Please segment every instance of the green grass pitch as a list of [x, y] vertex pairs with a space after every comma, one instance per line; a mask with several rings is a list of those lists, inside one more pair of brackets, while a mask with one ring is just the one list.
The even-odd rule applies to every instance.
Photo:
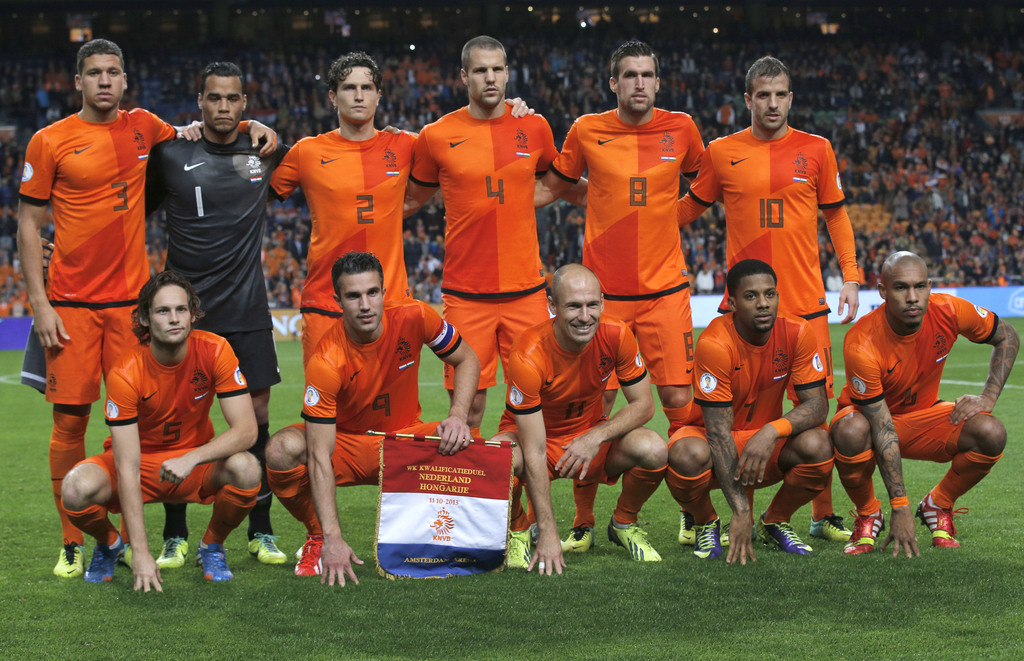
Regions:
[[[0, 657], [5, 658], [460, 658], [804, 658], [1024, 658], [1024, 521], [1020, 514], [1023, 497], [1024, 367], [1018, 366], [994, 411], [1009, 428], [1007, 451], [991, 475], [957, 504], [972, 510], [958, 521], [963, 549], [931, 549], [925, 528], [916, 527], [923, 557], [909, 560], [881, 553], [845, 558], [839, 544], [816, 540], [813, 557], [794, 557], [759, 549], [757, 563], [743, 567], [698, 560], [677, 544], [678, 508], [662, 487], [640, 514], [664, 562], [635, 564], [599, 530], [597, 547], [587, 554], [569, 556], [566, 574], [550, 578], [514, 571], [440, 581], [389, 581], [377, 576], [372, 555], [377, 490], [366, 486], [337, 491], [344, 536], [367, 565], [356, 569], [361, 583], [333, 589], [292, 575], [292, 566], [262, 567], [245, 552], [243, 529], [228, 538], [228, 562], [237, 577], [226, 584], [209, 584], [193, 566], [164, 572], [164, 594], [133, 593], [130, 570], [119, 566], [112, 584], [94, 585], [51, 575], [61, 539], [50, 492], [46, 455], [51, 409], [36, 392], [17, 384], [21, 353], [0, 351], [0, 398], [4, 410], [0, 436]], [[945, 368], [944, 399], [981, 392], [991, 347], [960, 340]], [[272, 390], [271, 429], [297, 421], [302, 392], [299, 344], [279, 345], [283, 383]], [[436, 361], [426, 355], [421, 376], [424, 419], [441, 419], [447, 405]], [[946, 470], [944, 465], [904, 462], [910, 500], [915, 504]], [[291, 553], [303, 542], [303, 528], [275, 503], [272, 518], [283, 549]], [[554, 483], [553, 493], [561, 534], [571, 525], [572, 507], [568, 480]], [[97, 452], [106, 433], [100, 406], [95, 406], [87, 441], [88, 453]], [[205, 528], [210, 508], [191, 505], [188, 517], [194, 544]], [[602, 487], [596, 504], [599, 523], [609, 516], [619, 487]], [[491, 391], [484, 431], [493, 432], [502, 407], [503, 391]], [[154, 505], [146, 508], [150, 544], [158, 546], [163, 513]], [[834, 492], [837, 511], [844, 515], [851, 505], [836, 478]], [[809, 507], [793, 518], [798, 533], [807, 534]], [[832, 326], [840, 374], [843, 327]], [[758, 494], [756, 509], [763, 509], [774, 488]], [[660, 411], [651, 425], [663, 434], [666, 424]], [[718, 497], [719, 513], [729, 512]], [[1011, 320], [1023, 332], [1024, 320]]]

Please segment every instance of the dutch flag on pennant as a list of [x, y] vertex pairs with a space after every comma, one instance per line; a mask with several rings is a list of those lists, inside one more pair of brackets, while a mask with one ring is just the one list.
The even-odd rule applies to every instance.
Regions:
[[455, 455], [445, 456], [438, 454], [436, 442], [400, 439], [389, 433], [381, 442], [380, 491], [376, 545], [378, 571], [385, 578], [441, 578], [499, 570], [503, 568], [510, 511], [512, 456], [511, 447], [486, 445], [479, 439]]

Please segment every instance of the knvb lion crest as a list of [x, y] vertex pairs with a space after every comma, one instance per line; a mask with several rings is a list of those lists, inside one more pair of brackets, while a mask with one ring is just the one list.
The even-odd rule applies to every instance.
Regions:
[[671, 132], [665, 131], [663, 135], [659, 142], [661, 143], [663, 152], [670, 152], [674, 151], [675, 141], [673, 136]]
[[526, 132], [521, 129], [517, 129], [515, 135], [516, 149], [523, 151], [528, 150], [528, 137]]
[[192, 385], [194, 394], [199, 394], [204, 393], [207, 389], [209, 384], [209, 380], [206, 374], [201, 369], [196, 368], [190, 381]]
[[138, 151], [146, 151], [146, 141], [144, 135], [137, 129], [133, 130], [134, 135], [133, 140], [137, 147]]
[[450, 536], [455, 526], [454, 520], [448, 511], [444, 507], [438, 511], [435, 519], [429, 526], [435, 530], [433, 538], [436, 541], [452, 541]]
[[777, 349], [773, 357], [773, 365], [775, 373], [781, 373], [788, 370], [788, 355], [781, 349]]
[[390, 148], [386, 148], [384, 152], [382, 158], [387, 168], [397, 168], [397, 156]]
[[412, 350], [411, 345], [404, 337], [400, 337], [396, 345], [396, 354], [399, 358], [400, 361], [412, 360]]
[[941, 333], [936, 333], [935, 338], [934, 347], [937, 356], [941, 356], [945, 355], [948, 351], [948, 345], [946, 337]]
[[602, 380], [606, 379], [611, 373], [614, 367], [614, 359], [610, 356], [602, 354], [599, 365], [599, 372]]
[[250, 175], [255, 174], [262, 174], [263, 168], [261, 160], [258, 155], [249, 155], [246, 165]]

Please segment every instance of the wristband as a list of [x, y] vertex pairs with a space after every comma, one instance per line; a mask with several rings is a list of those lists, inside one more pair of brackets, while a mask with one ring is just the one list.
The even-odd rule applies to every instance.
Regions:
[[767, 423], [775, 428], [780, 437], [792, 435], [792, 425], [786, 418], [780, 418]]
[[890, 504], [892, 509], [909, 506], [909, 499], [905, 496], [898, 496], [890, 499]]

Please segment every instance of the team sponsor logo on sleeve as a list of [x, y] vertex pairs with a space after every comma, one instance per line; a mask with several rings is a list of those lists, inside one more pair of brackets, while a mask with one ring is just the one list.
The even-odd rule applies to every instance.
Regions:
[[237, 384], [241, 386], [247, 385], [240, 369], [240, 367], [236, 367], [236, 369], [234, 372], [234, 379]]
[[24, 164], [22, 179], [22, 183], [27, 182], [31, 180], [34, 174], [34, 170], [31, 164], [27, 160]]
[[713, 375], [708, 372], [704, 372], [699, 379], [699, 385], [702, 391], [706, 393], [712, 393], [717, 387], [717, 380]]
[[981, 306], [975, 305], [975, 309], [979, 316], [983, 319], [987, 317], [989, 313], [989, 311]]
[[812, 360], [812, 365], [816, 371], [820, 372], [824, 371], [823, 364], [818, 353], [815, 353]]
[[112, 419], [116, 419], [119, 415], [119, 409], [115, 403], [112, 400], [108, 399], [106, 403], [106, 417]]
[[854, 377], [851, 379], [851, 383], [853, 390], [859, 394], [864, 394], [867, 389], [867, 385], [863, 380], [858, 377]]
[[304, 397], [304, 401], [305, 405], [312, 407], [316, 406], [320, 400], [320, 392], [312, 386], [307, 386]]
[[510, 390], [509, 398], [511, 402], [514, 406], [518, 406], [522, 404], [524, 399], [524, 395], [517, 387], [513, 385]]

